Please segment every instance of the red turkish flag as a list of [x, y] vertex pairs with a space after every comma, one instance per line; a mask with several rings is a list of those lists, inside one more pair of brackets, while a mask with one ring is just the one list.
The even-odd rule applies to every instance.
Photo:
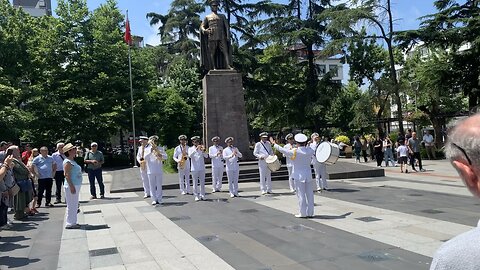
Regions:
[[132, 38], [130, 30], [130, 26], [128, 18], [128, 14], [127, 17], [127, 18], [125, 26], [126, 30], [125, 28], [125, 33], [124, 38], [125, 42], [129, 45], [132, 45]]

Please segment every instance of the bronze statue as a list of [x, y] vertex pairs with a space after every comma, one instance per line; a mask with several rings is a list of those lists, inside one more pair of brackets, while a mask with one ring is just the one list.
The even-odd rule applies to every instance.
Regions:
[[221, 69], [233, 69], [232, 64], [232, 49], [230, 39], [230, 33], [228, 19], [222, 14], [218, 14], [219, 1], [215, 0], [211, 0], [210, 3], [212, 13], [206, 16], [201, 24], [200, 29], [201, 57], [201, 65], [204, 70]]

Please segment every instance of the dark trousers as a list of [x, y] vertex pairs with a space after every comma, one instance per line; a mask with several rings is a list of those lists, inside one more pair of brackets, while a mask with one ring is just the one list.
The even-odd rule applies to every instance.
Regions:
[[56, 201], [61, 201], [61, 197], [62, 187], [63, 184], [65, 179], [64, 175], [64, 171], [56, 171], [55, 176], [56, 191], [55, 196], [56, 194]]
[[1, 194], [0, 197], [0, 227], [6, 225], [7, 223], [7, 216], [8, 206], [4, 204], [1, 200]]
[[102, 173], [102, 168], [101, 168], [93, 170], [91, 169], [88, 170], [88, 175], [90, 186], [90, 190], [91, 196], [96, 196], [95, 179], [96, 177], [100, 190], [100, 196], [103, 196], [104, 194], [104, 187]]
[[420, 152], [414, 152], [410, 157], [410, 165], [411, 165], [413, 170], [417, 170], [415, 168], [415, 159], [418, 159], [419, 167], [420, 171], [421, 170], [423, 169], [422, 164], [422, 162]]
[[377, 166], [381, 166], [382, 162], [384, 158], [383, 152], [375, 152], [375, 156], [377, 164]]
[[367, 151], [366, 150], [362, 150], [362, 155], [364, 159], [364, 162], [367, 162], [368, 161], [367, 156]]
[[38, 197], [37, 204], [40, 205], [41, 205], [42, 199], [44, 195], [44, 191], [45, 193], [45, 205], [51, 203], [52, 188], [53, 184], [53, 179], [51, 178], [44, 178], [38, 180]]

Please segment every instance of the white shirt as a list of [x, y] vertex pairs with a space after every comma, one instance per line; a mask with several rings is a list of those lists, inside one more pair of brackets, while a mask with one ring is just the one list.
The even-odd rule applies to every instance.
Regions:
[[275, 144], [274, 147], [288, 158], [295, 158], [291, 161], [292, 163], [292, 177], [295, 181], [304, 182], [308, 182], [312, 181], [312, 172], [310, 167], [312, 156], [314, 155], [315, 151], [310, 147], [301, 146], [301, 147], [290, 150], [286, 150], [286, 149], [279, 146], [280, 145]]
[[211, 145], [213, 146], [209, 147], [209, 156], [211, 159], [212, 168], [219, 168], [224, 166], [222, 158], [222, 155], [223, 147], [219, 145], [215, 146], [216, 145]]
[[191, 161], [191, 171], [203, 171], [205, 170], [205, 166], [204, 159], [208, 158], [208, 154], [202, 151], [198, 150], [197, 151], [197, 146], [191, 146], [188, 150], [188, 156], [190, 157]]
[[[231, 146], [233, 147], [226, 147], [223, 151], [223, 158], [225, 159], [226, 163], [226, 171], [234, 171], [239, 170], [238, 158], [242, 158], [242, 155], [238, 149], [238, 148]], [[234, 155], [234, 152], [236, 152], [236, 155]]]
[[[284, 155], [286, 158], [286, 166], [288, 167], [292, 167], [292, 165], [291, 158], [287, 157]], [[295, 147], [289, 143], [287, 143], [283, 148], [286, 150], [291, 150]]]
[[178, 164], [182, 158], [182, 151], [185, 149], [187, 160], [185, 160], [185, 170], [189, 170], [190, 168], [190, 163], [188, 155], [188, 145], [182, 146], [183, 145], [179, 145], [174, 149], [174, 153], [173, 158], [177, 164], [177, 168], [180, 169]]
[[408, 153], [408, 147], [404, 145], [402, 145], [397, 148], [397, 153], [401, 154], [400, 155], [400, 157], [407, 157]]
[[423, 136], [423, 140], [425, 144], [425, 146], [432, 146], [434, 141], [434, 139], [432, 135], [430, 134], [426, 134]]
[[57, 151], [51, 155], [54, 160], [56, 165], [56, 171], [63, 171], [63, 161], [66, 157], [63, 153], [61, 154], [60, 155], [59, 151]]
[[259, 165], [263, 166], [267, 166], [266, 164], [265, 157], [266, 159], [269, 155], [273, 155], [275, 153], [274, 152], [271, 146], [270, 142], [268, 142], [268, 141], [264, 143], [261, 141], [255, 144], [253, 155], [259, 160]]
[[144, 158], [146, 162], [147, 168], [147, 174], [162, 174], [163, 172], [163, 165], [162, 160], [166, 160], [168, 156], [167, 155], [163, 148], [159, 146], [157, 147], [159, 154], [160, 152], [161, 160], [156, 156], [152, 150], [152, 147], [153, 146], [149, 145], [145, 147], [144, 151], [145, 153]]
[[144, 146], [140, 145], [137, 150], [137, 154], [136, 158], [139, 163], [141, 162], [141, 158], [143, 157], [145, 159], [144, 149], [148, 146], [148, 144]]

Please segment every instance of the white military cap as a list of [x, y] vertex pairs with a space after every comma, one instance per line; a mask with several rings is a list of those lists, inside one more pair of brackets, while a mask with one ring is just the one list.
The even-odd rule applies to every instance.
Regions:
[[214, 136], [211, 140], [212, 142], [216, 140], [219, 141], [220, 139], [220, 137], [218, 136]]
[[190, 139], [193, 141], [200, 141], [200, 136], [194, 136]]
[[296, 142], [301, 143], [303, 143], [307, 141], [308, 139], [308, 138], [305, 134], [299, 133], [300, 134], [296, 134], [294, 138]]
[[314, 132], [311, 136], [311, 138], [319, 137], [319, 134], [315, 132], [315, 134]]
[[180, 135], [178, 138], [178, 140], [187, 140], [187, 136], [185, 135]]
[[259, 137], [268, 137], [268, 133], [267, 132], [263, 132], [259, 134]]
[[142, 140], [148, 140], [148, 137], [146, 136], [139, 136], [139, 139]]
[[291, 133], [290, 133], [286, 135], [285, 138], [286, 140], [291, 139], [295, 136]]
[[225, 139], [225, 143], [227, 143], [234, 140], [234, 138], [232, 137], [228, 137]]

